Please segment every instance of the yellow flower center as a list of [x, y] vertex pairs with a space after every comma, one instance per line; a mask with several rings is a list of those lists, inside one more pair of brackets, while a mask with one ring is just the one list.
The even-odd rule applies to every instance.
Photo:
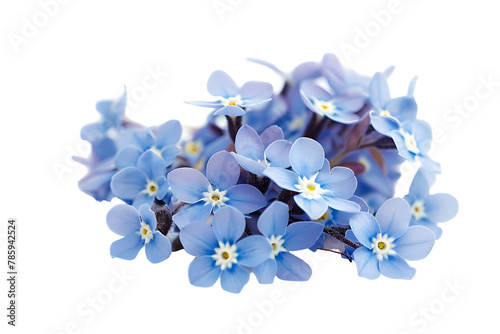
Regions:
[[315, 186], [311, 185], [308, 185], [307, 188], [308, 190], [313, 191], [315, 190]]
[[272, 243], [273, 250], [276, 251], [277, 247], [276, 243]]
[[316, 221], [321, 221], [326, 219], [327, 217], [327, 212], [325, 212], [321, 217], [315, 220]]
[[386, 247], [386, 244], [383, 242], [379, 242], [377, 245], [378, 248], [382, 250]]
[[157, 190], [156, 186], [152, 185], [150, 187], [150, 191], [153, 192], [155, 192]]
[[222, 256], [223, 256], [224, 259], [228, 259], [229, 257], [229, 253], [227, 252], [223, 252]]
[[211, 200], [218, 201], [221, 199], [216, 195], [213, 195], [211, 198], [213, 199]]

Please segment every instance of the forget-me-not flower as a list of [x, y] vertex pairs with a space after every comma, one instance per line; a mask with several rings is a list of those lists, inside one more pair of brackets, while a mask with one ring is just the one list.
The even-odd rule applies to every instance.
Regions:
[[426, 227], [433, 231], [438, 240], [442, 234], [442, 229], [436, 224], [440, 222], [445, 222], [452, 219], [458, 213], [458, 202], [452, 195], [445, 193], [430, 194], [429, 191], [435, 178], [431, 176], [427, 176], [425, 169], [419, 169], [412, 182], [410, 188], [409, 193], [405, 196], [405, 200], [410, 204], [412, 215], [410, 225], [421, 225]]
[[301, 137], [295, 141], [290, 150], [289, 157], [292, 170], [278, 167], [269, 167], [264, 171], [264, 175], [266, 175], [280, 187], [293, 192], [298, 192], [294, 199], [298, 206], [313, 220], [321, 217], [327, 210], [329, 206], [337, 210], [351, 212], [357, 212], [361, 209], [358, 204], [347, 200], [352, 197], [356, 188], [357, 182], [353, 172], [349, 168], [343, 167], [334, 167], [330, 172], [329, 163], [325, 158], [325, 154], [322, 146], [316, 141], [309, 138]]
[[146, 203], [151, 206], [155, 199], [162, 200], [166, 194], [169, 187], [166, 176], [166, 164], [164, 160], [152, 151], [148, 151], [141, 155], [137, 162], [137, 166], [130, 166], [121, 170], [114, 175], [111, 180], [111, 189], [116, 196], [122, 199], [131, 201], [133, 206], [137, 208], [142, 204]]
[[411, 208], [403, 198], [393, 198], [388, 200], [380, 207], [375, 216], [362, 211], [350, 219], [350, 226], [356, 238], [362, 245], [352, 253], [360, 276], [370, 279], [378, 278], [381, 274], [389, 278], [404, 279], [411, 279], [415, 274], [415, 269], [409, 266], [405, 260], [415, 261], [425, 258], [429, 253], [434, 245], [435, 237], [433, 232], [424, 226], [409, 226], [411, 215]]
[[228, 74], [221, 70], [217, 70], [210, 75], [207, 85], [207, 89], [210, 94], [220, 98], [215, 102], [195, 101], [185, 102], [187, 103], [203, 107], [216, 108], [214, 115], [241, 116], [245, 114], [245, 108], [258, 106], [270, 101], [273, 91], [273, 86], [265, 82], [252, 81], [245, 83], [240, 89]]
[[314, 244], [323, 231], [323, 225], [319, 223], [309, 221], [297, 222], [293, 223], [288, 226], [289, 218], [289, 212], [288, 205], [278, 201], [274, 201], [260, 216], [257, 223], [258, 230], [267, 238], [267, 240], [272, 247], [272, 252], [269, 258], [264, 262], [252, 269], [260, 283], [269, 284], [273, 282], [275, 276], [283, 280], [298, 281], [304, 281], [308, 280], [312, 272], [308, 264], [289, 252], [306, 249]]
[[222, 289], [232, 293], [239, 293], [250, 278], [248, 269], [256, 266], [268, 259], [272, 251], [272, 247], [265, 237], [258, 235], [248, 236], [240, 240], [246, 225], [244, 216], [236, 209], [227, 206], [217, 211], [213, 216], [212, 226], [197, 222], [185, 226], [180, 233], [180, 240], [186, 252], [196, 257], [189, 266], [188, 272], [190, 283], [199, 287], [210, 287], [220, 278]]
[[253, 128], [247, 125], [243, 125], [237, 133], [235, 141], [235, 147], [236, 153], [232, 153], [235, 158], [244, 169], [256, 175], [262, 176], [265, 169], [269, 167], [281, 167], [286, 168], [290, 166], [289, 157], [289, 152], [292, 144], [284, 139], [282, 130], [277, 126], [270, 127], [263, 131], [260, 136], [257, 133]]
[[140, 206], [139, 210], [131, 206], [122, 204], [114, 207], [110, 210], [107, 216], [107, 226], [115, 233], [124, 237], [112, 243], [110, 250], [111, 256], [127, 260], [131, 260], [135, 258], [140, 250], [145, 247], [146, 256], [149, 261], [153, 263], [158, 263], [167, 259], [172, 254], [171, 245], [167, 237], [156, 231], [157, 220], [155, 215], [151, 210], [149, 204], [144, 204]]
[[178, 168], [170, 172], [167, 177], [174, 196], [179, 200], [190, 205], [181, 211], [175, 214], [173, 218], [177, 226], [182, 229], [191, 222], [205, 222], [209, 217], [212, 212], [216, 212], [220, 207], [230, 206], [245, 214], [253, 212], [265, 206], [266, 204], [266, 199], [258, 189], [253, 186], [246, 184], [237, 184], [240, 174], [240, 167], [233, 156], [224, 150], [213, 155], [207, 163], [206, 172], [206, 177], [200, 171], [190, 168]]

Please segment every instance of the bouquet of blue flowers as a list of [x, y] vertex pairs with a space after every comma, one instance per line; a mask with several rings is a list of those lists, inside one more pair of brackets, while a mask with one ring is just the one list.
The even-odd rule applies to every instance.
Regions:
[[[277, 92], [270, 83], [253, 81], [238, 86], [228, 74], [219, 70], [212, 73], [206, 86], [215, 101], [193, 101], [188, 104], [212, 109], [205, 125], [182, 139], [182, 126], [177, 120], [170, 120], [160, 126], [146, 127], [125, 118], [127, 91], [119, 99], [99, 101], [96, 106], [102, 120], [82, 127], [81, 138], [91, 143], [92, 151], [88, 158], [74, 158], [88, 167], [88, 173], [79, 183], [79, 188], [99, 201], [109, 201], [115, 196], [125, 203], [112, 207], [107, 216], [107, 226], [122, 238], [111, 244], [111, 256], [132, 261], [144, 246], [147, 259], [153, 263], [163, 262], [175, 251], [183, 249], [194, 258], [188, 269], [189, 280], [194, 286], [209, 287], [220, 279], [222, 289], [239, 294], [252, 272], [261, 284], [270, 284], [277, 277], [282, 280], [307, 281], [312, 273], [308, 264], [291, 252], [301, 250], [330, 251], [355, 264], [359, 275], [369, 279], [384, 276], [397, 279], [412, 279], [416, 270], [405, 261], [420, 260], [427, 256], [443, 231], [437, 224], [452, 219], [459, 209], [455, 197], [445, 193], [429, 194], [441, 166], [428, 156], [433, 133], [428, 123], [417, 119], [417, 105], [414, 97], [415, 79], [411, 81], [406, 96], [391, 97], [387, 80], [393, 71], [392, 67], [371, 77], [364, 76], [342, 66], [334, 54], [326, 54], [320, 62], [305, 62], [288, 74], [263, 60], [249, 59], [274, 71], [284, 82]], [[406, 197], [394, 198], [395, 184], [401, 176], [400, 167], [406, 160], [419, 166]]]

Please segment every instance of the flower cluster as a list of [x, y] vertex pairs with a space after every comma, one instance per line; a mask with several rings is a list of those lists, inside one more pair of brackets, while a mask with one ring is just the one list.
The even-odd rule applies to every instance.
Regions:
[[[428, 156], [433, 133], [427, 123], [417, 118], [417, 104], [414, 97], [416, 79], [411, 80], [406, 96], [391, 97], [388, 80], [393, 68], [366, 77], [342, 66], [334, 55], [328, 54], [319, 62], [305, 62], [287, 74], [263, 60], [248, 59], [273, 71], [284, 81], [278, 89], [265, 82], [251, 81], [239, 86], [223, 71], [215, 71], [208, 79], [208, 91], [216, 101], [195, 101], [188, 104], [210, 108], [211, 112], [204, 126], [182, 137], [182, 125], [174, 119], [156, 127], [146, 127], [131, 121], [125, 117], [126, 91], [119, 99], [97, 102], [101, 120], [83, 127], [81, 136], [93, 145], [89, 158], [75, 158], [88, 167], [88, 173], [79, 183], [80, 189], [100, 201], [109, 201], [115, 197], [125, 202], [110, 209], [107, 219], [109, 229], [124, 238], [111, 243], [111, 256], [132, 261], [144, 246], [147, 259], [153, 263], [163, 262], [175, 251], [184, 250], [194, 257], [188, 269], [189, 280], [194, 286], [209, 287], [219, 280], [223, 290], [239, 293], [253, 273], [260, 284], [271, 284], [276, 277], [282, 280], [307, 281], [312, 273], [308, 264], [292, 252], [301, 250], [330, 251], [355, 264], [359, 275], [372, 280], [382, 275], [390, 278], [411, 279], [416, 271], [407, 262], [421, 259], [427, 256], [443, 231], [437, 224], [453, 219], [458, 210], [458, 203], [451, 194], [429, 194], [441, 166]], [[395, 184], [400, 177], [400, 166], [405, 160], [418, 165], [418, 171], [405, 198], [395, 197]]]

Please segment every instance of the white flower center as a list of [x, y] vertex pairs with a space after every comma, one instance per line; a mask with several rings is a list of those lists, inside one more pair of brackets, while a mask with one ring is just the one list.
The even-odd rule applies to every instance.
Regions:
[[419, 220], [425, 217], [426, 217], [426, 215], [424, 203], [422, 200], [416, 200], [412, 205], [411, 207], [411, 211], [413, 216], [416, 220]]
[[144, 239], [146, 244], [150, 242], [151, 239], [153, 239], [153, 232], [151, 229], [150, 225], [145, 223], [141, 221], [141, 225], [140, 229], [137, 233], [141, 236], [142, 239]]
[[155, 147], [157, 146], [153, 146], [148, 150], [151, 151], [160, 157], [162, 157], [162, 155], [161, 151], [157, 148]]
[[224, 203], [230, 199], [226, 197], [225, 196], [227, 190], [223, 191], [219, 191], [219, 189], [213, 190], [212, 186], [210, 184], [207, 192], [203, 192], [203, 196], [202, 200], [215, 206], [216, 205], [220, 207], [227, 205]]
[[317, 172], [316, 174], [309, 179], [308, 180], [305, 176], [302, 178], [298, 177], [298, 184], [295, 185], [296, 189], [303, 194], [306, 198], [311, 199], [320, 197], [320, 195], [325, 193], [328, 191], [321, 188], [320, 184], [316, 183], [315, 180], [318, 174]]
[[390, 237], [386, 234], [383, 235], [379, 232], [376, 237], [372, 238], [372, 252], [376, 255], [378, 260], [387, 259], [389, 255], [394, 255], [397, 253], [392, 249], [395, 247], [394, 243], [394, 238]]
[[380, 112], [380, 116], [386, 117], [390, 117], [391, 115], [389, 111], [388, 110], [384, 110]]
[[264, 160], [262, 160], [258, 159], [257, 162], [261, 164], [266, 168], [268, 168], [270, 165], [265, 157]]
[[272, 235], [268, 240], [271, 245], [273, 248], [273, 250], [270, 256], [271, 259], [273, 259], [281, 252], [287, 252], [288, 250], [282, 246], [285, 241], [286, 240], [282, 239], [282, 236], [276, 236]]
[[362, 165], [363, 165], [364, 169], [365, 172], [369, 171], [370, 167], [371, 167], [371, 163], [370, 162], [366, 157], [362, 156], [358, 159], [358, 163]]
[[419, 154], [420, 152], [420, 150], [413, 134], [411, 134], [405, 131], [402, 132], [403, 135], [406, 148], [411, 152], [415, 154]]
[[116, 128], [112, 127], [110, 128], [106, 131], [106, 133], [107, 137], [111, 139], [117, 139], [118, 137], [118, 132]]
[[235, 95], [237, 96], [226, 98], [221, 98], [221, 103], [226, 106], [239, 106], [243, 105], [243, 100], [242, 100], [240, 95]]
[[328, 101], [318, 100], [314, 98], [313, 100], [314, 104], [314, 106], [326, 114], [333, 114], [337, 112], [338, 110], [333, 101]]
[[221, 270], [225, 270], [227, 268], [231, 269], [233, 263], [237, 263], [237, 259], [238, 255], [237, 250], [237, 245], [230, 245], [228, 241], [226, 244], [219, 241], [219, 248], [214, 248], [215, 254], [212, 255], [212, 257], [216, 262], [215, 264], [221, 267]]
[[148, 181], [145, 188], [142, 192], [147, 193], [150, 197], [155, 196], [158, 190], [158, 186], [157, 183], [151, 180], [148, 180]]
[[295, 131], [296, 130], [301, 129], [304, 127], [305, 123], [302, 117], [296, 116], [298, 117], [294, 117], [287, 125], [287, 129], [291, 131]]
[[195, 157], [199, 155], [203, 148], [203, 143], [200, 141], [189, 141], [184, 144], [184, 150], [186, 154], [190, 156]]

